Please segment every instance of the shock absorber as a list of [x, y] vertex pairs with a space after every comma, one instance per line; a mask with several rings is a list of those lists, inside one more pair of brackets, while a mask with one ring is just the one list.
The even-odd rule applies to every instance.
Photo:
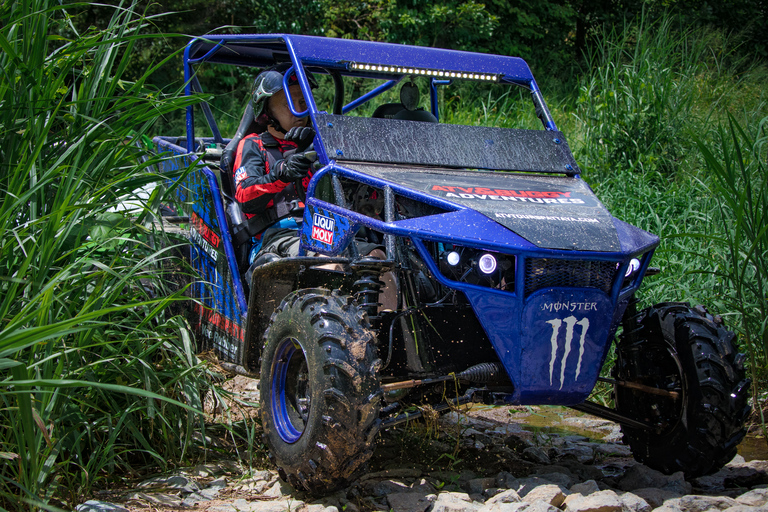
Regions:
[[379, 271], [371, 269], [363, 269], [358, 272], [358, 278], [353, 284], [354, 293], [353, 294], [360, 308], [364, 310], [368, 313], [369, 319], [373, 322], [378, 319], [378, 308], [381, 304], [378, 302], [379, 294], [384, 286], [384, 284], [379, 278]]

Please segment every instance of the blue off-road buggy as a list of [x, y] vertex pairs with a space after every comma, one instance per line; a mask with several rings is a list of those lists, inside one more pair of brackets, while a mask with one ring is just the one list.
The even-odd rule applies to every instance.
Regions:
[[[668, 473], [681, 470], [691, 477], [713, 471], [729, 461], [744, 433], [749, 383], [732, 333], [703, 308], [672, 302], [638, 310], [634, 295], [646, 274], [659, 238], [611, 216], [583, 180], [563, 134], [558, 131], [527, 64], [519, 58], [389, 44], [289, 35], [236, 35], [193, 39], [183, 53], [188, 94], [200, 91], [196, 65], [220, 64], [260, 69], [280, 63], [291, 64], [284, 77], [296, 76], [308, 106], [295, 116], [309, 116], [315, 131], [316, 170], [304, 199], [300, 257], [275, 259], [255, 268], [249, 283], [244, 280], [251, 240], [233, 197], [233, 170], [228, 165], [237, 142], [254, 128], [253, 110], [249, 106], [233, 139], [224, 139], [208, 104], [201, 107], [210, 132], [198, 137], [193, 109], [188, 110], [186, 137], [156, 137], [155, 146], [166, 155], [166, 171], [204, 161], [176, 187], [181, 213], [172, 219], [189, 226], [190, 261], [201, 277], [192, 285], [191, 317], [202, 349], [212, 348], [222, 360], [259, 374], [264, 438], [284, 480], [313, 493], [329, 491], [351, 480], [371, 456], [378, 431], [417, 417], [424, 406], [439, 411], [467, 402], [568, 405], [619, 423], [636, 459]], [[461, 125], [458, 105], [480, 95], [487, 99], [483, 118], [490, 126]], [[599, 379], [613, 386], [614, 410], [586, 401]], [[384, 259], [360, 256], [359, 241], [380, 245]], [[599, 376], [615, 338], [615, 362], [610, 379]], [[501, 128], [516, 119], [533, 120], [540, 129]], [[450, 119], [441, 119], [441, 105], [451, 101]], [[309, 73], [321, 86], [310, 88]]]

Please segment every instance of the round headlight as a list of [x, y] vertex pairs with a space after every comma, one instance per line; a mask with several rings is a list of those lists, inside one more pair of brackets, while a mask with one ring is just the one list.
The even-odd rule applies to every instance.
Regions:
[[460, 260], [460, 256], [458, 252], [453, 251], [449, 253], [448, 253], [446, 257], [446, 261], [449, 265], [454, 266], [458, 264]]
[[638, 270], [639, 270], [640, 266], [640, 262], [637, 258], [632, 258], [629, 264], [625, 273], [625, 277], [628, 277]]
[[491, 274], [496, 270], [497, 266], [497, 262], [495, 257], [490, 254], [485, 253], [481, 256], [478, 262], [478, 267], [482, 273], [487, 274]]

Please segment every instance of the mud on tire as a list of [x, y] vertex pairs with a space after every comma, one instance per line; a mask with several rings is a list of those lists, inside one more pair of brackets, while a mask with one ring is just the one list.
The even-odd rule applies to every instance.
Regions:
[[731, 460], [738, 444], [745, 435], [744, 423], [749, 413], [748, 396], [749, 380], [745, 378], [743, 365], [745, 357], [736, 351], [734, 334], [723, 327], [702, 307], [690, 308], [688, 304], [673, 303], [654, 306], [641, 311], [625, 322], [623, 335], [617, 347], [617, 360], [613, 375], [619, 381], [627, 381], [678, 393], [678, 399], [621, 386], [616, 387], [616, 407], [621, 414], [656, 425], [657, 431], [645, 431], [622, 426], [625, 443], [629, 445], [636, 459], [655, 469], [668, 473], [683, 471], [687, 477], [695, 477], [715, 471]]
[[273, 315], [264, 336], [265, 342], [261, 365], [261, 414], [266, 442], [282, 477], [296, 488], [315, 494], [332, 491], [345, 485], [355, 476], [372, 454], [374, 437], [378, 430], [379, 420], [380, 381], [378, 372], [381, 365], [365, 313], [359, 309], [353, 299], [324, 289], [308, 289], [294, 292], [286, 297]]

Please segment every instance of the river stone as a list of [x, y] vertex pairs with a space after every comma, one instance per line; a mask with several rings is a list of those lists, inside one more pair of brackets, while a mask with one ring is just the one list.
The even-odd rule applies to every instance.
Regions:
[[379, 497], [387, 495], [391, 493], [409, 492], [410, 488], [409, 485], [397, 480], [390, 480], [372, 481], [368, 480], [363, 485], [363, 492], [366, 494]]
[[340, 512], [336, 506], [327, 506], [323, 504], [311, 504], [306, 506], [306, 508], [302, 509], [302, 512]]
[[472, 502], [468, 494], [457, 492], [442, 492], [437, 497], [431, 509], [431, 512], [475, 512], [479, 510], [481, 506], [478, 504]]
[[735, 505], [737, 506], [730, 507], [722, 512], [766, 512], [766, 508], [761, 506], [755, 506], [755, 507], [743, 505]]
[[239, 512], [237, 508], [233, 505], [229, 504], [224, 504], [220, 505], [215, 505], [208, 508], [206, 512]]
[[572, 476], [567, 473], [555, 472], [548, 472], [546, 473], [538, 473], [534, 476], [536, 476], [543, 479], [567, 489], [576, 479]]
[[516, 489], [520, 497], [524, 497], [526, 494], [539, 486], [552, 485], [557, 485], [552, 482], [543, 478], [539, 477], [528, 477], [528, 478], [517, 479], [517, 487]]
[[754, 489], [742, 494], [735, 499], [739, 504], [753, 507], [762, 506], [768, 504], [768, 489], [764, 488], [757, 489]]
[[281, 480], [279, 480], [262, 494], [267, 498], [281, 498], [285, 496], [291, 496], [295, 491], [291, 485]]
[[578, 444], [574, 443], [566, 443], [563, 447], [558, 449], [558, 456], [561, 458], [566, 458], [570, 457], [583, 464], [590, 464], [594, 462], [595, 456], [594, 449], [587, 444], [581, 443]]
[[625, 492], [619, 496], [625, 512], [651, 512], [653, 508], [647, 501], [633, 493]]
[[567, 496], [564, 502], [566, 512], [622, 512], [623, 508], [621, 500], [617, 494], [611, 490], [606, 490], [590, 494], [589, 496], [585, 496], [578, 494], [574, 494]]
[[436, 498], [434, 494], [427, 495], [416, 492], [397, 492], [387, 495], [386, 498], [390, 507], [393, 512], [423, 512], [432, 505]]
[[251, 502], [243, 507], [237, 506], [239, 512], [294, 512], [298, 510], [303, 510], [305, 506], [304, 502], [297, 500], [280, 500], [276, 501], [261, 501]]
[[[182, 505], [182, 500], [177, 494], [161, 493], [155, 493], [135, 492], [125, 497], [128, 501], [132, 500], [143, 501], [157, 505], [163, 505], [177, 507]], [[190, 497], [194, 497], [199, 498], [198, 501], [206, 501], [206, 499], [199, 496], [196, 493], [188, 494], [186, 499]]]
[[486, 478], [479, 478], [473, 479], [468, 481], [466, 487], [470, 494], [483, 494], [486, 490], [496, 486], [496, 479], [492, 477], [488, 477]]
[[119, 505], [113, 504], [112, 503], [95, 500], [89, 500], [77, 506], [75, 510], [77, 512], [129, 512], [129, 510]]
[[595, 454], [605, 457], [631, 457], [631, 449], [626, 445], [614, 443], [593, 443], [592, 446], [594, 450]]
[[486, 505], [491, 505], [499, 503], [516, 503], [521, 502], [521, 498], [515, 489], [508, 489], [490, 498], [486, 501]]
[[586, 496], [600, 491], [600, 488], [595, 480], [588, 480], [584, 482], [572, 485], [569, 489], [571, 493], [580, 494]]
[[549, 456], [546, 451], [539, 447], [535, 446], [530, 447], [526, 448], [522, 451], [522, 455], [525, 459], [538, 464], [550, 464], [551, 460]]
[[359, 481], [362, 482], [373, 479], [378, 479], [417, 478], [422, 475], [422, 471], [414, 468], [394, 468], [372, 473], [369, 473], [360, 477]]
[[683, 472], [679, 471], [668, 476], [656, 470], [650, 468], [642, 464], [636, 464], [628, 469], [624, 476], [618, 483], [618, 488], [625, 491], [633, 491], [637, 489], [648, 488], [660, 488], [675, 491], [682, 495], [690, 493], [692, 488], [691, 484], [685, 481]]
[[154, 477], [139, 483], [137, 487], [142, 488], [153, 488], [176, 489], [184, 493], [192, 493], [200, 490], [200, 488], [196, 482], [182, 475], [176, 474], [171, 475]]
[[681, 497], [666, 501], [665, 505], [673, 504], [680, 508], [683, 512], [706, 512], [719, 510], [723, 510], [739, 504], [734, 499], [726, 497], [718, 496], [687, 495]]
[[631, 491], [634, 494], [645, 500], [650, 505], [655, 508], [660, 507], [668, 500], [670, 500], [681, 497], [683, 494], [674, 490], [651, 488], [644, 488]]
[[529, 491], [522, 497], [523, 501], [532, 504], [541, 501], [546, 503], [555, 507], [560, 507], [566, 498], [562, 488], [560, 486], [553, 484], [549, 484], [547, 485], [541, 485]]

